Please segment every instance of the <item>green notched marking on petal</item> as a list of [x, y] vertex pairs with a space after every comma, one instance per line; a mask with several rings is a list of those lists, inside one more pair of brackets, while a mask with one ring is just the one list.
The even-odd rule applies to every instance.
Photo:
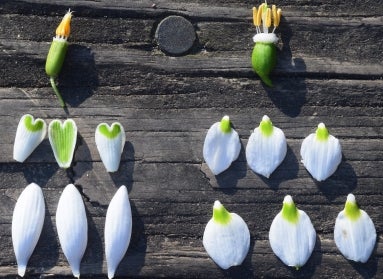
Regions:
[[223, 133], [230, 133], [231, 131], [231, 125], [230, 120], [228, 116], [224, 116], [220, 122], [220, 128]]
[[317, 129], [316, 132], [316, 138], [319, 140], [324, 141], [328, 139], [329, 135], [329, 133], [327, 129], [323, 123], [319, 124]]
[[260, 129], [263, 135], [267, 136], [271, 136], [273, 131], [273, 127], [272, 123], [270, 119], [263, 119], [260, 124]]
[[218, 223], [223, 224], [227, 224], [229, 223], [231, 219], [231, 215], [230, 212], [227, 211], [221, 203], [217, 202], [215, 202], [213, 209], [213, 220]]
[[289, 202], [285, 202], [283, 203], [282, 212], [282, 217], [286, 220], [290, 222], [295, 224], [299, 221], [299, 217], [298, 210], [296, 207], [294, 202], [290, 203]]
[[76, 135], [75, 128], [73, 123], [69, 121], [64, 122], [63, 126], [60, 121], [54, 121], [51, 126], [51, 136], [56, 149], [59, 161], [64, 162], [69, 162], [71, 158], [73, 144], [76, 139]]
[[26, 129], [31, 132], [36, 132], [42, 130], [44, 126], [44, 124], [43, 120], [39, 119], [35, 119], [37, 120], [33, 123], [33, 117], [29, 115], [26, 115], [24, 119], [24, 124]]
[[112, 139], [116, 137], [120, 134], [121, 130], [121, 129], [120, 125], [115, 123], [115, 124], [112, 125], [112, 127], [110, 127], [106, 124], [101, 124], [98, 129], [101, 134], [110, 139]]
[[350, 219], [354, 221], [358, 220], [361, 215], [361, 212], [356, 202], [353, 202], [347, 201], [345, 205], [345, 215]]

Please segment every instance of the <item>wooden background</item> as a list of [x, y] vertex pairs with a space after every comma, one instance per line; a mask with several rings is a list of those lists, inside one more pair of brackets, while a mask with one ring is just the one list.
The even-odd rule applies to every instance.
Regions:
[[[120, 277], [145, 278], [383, 278], [383, 109], [383, 38], [383, 1], [285, 0], [273, 2], [283, 9], [283, 19], [277, 33], [280, 38], [277, 66], [272, 77], [274, 89], [265, 88], [251, 69], [250, 58], [255, 30], [251, 18], [251, 8], [260, 3], [248, 0], [80, 1], [36, 0], [0, 1], [0, 275], [14, 278], [17, 273], [11, 238], [11, 222], [14, 205], [21, 191], [32, 181], [43, 187], [47, 210], [43, 232], [27, 269], [27, 278], [70, 277], [71, 272], [58, 242], [55, 224], [55, 212], [62, 189], [69, 183], [74, 183], [81, 192], [86, 206], [89, 226], [89, 241], [81, 266], [82, 277], [105, 278], [106, 266], [103, 251], [103, 228], [108, 204], [118, 187], [123, 184], [128, 187], [133, 213], [133, 234], [129, 249], [117, 272]], [[273, 254], [268, 242], [268, 231], [273, 218], [279, 211], [285, 194], [292, 195], [299, 208], [305, 210], [311, 218], [318, 235], [314, 252], [307, 264], [299, 271], [287, 267]], [[69, 170], [58, 169], [47, 138], [23, 164], [12, 160], [13, 143], [18, 121], [26, 112], [46, 120], [73, 118], [78, 125], [79, 135], [73, 164]], [[224, 271], [219, 269], [207, 255], [202, 245], [203, 229], [211, 216], [213, 203], [218, 198], [230, 211], [238, 213], [248, 224], [251, 234], [251, 248], [243, 265]], [[337, 249], [333, 240], [333, 231], [335, 219], [350, 192], [354, 193], [361, 207], [368, 212], [378, 230], [377, 246], [366, 265], [348, 262]], [[265, 113], [285, 132], [288, 144], [287, 158], [268, 180], [258, 176], [247, 167], [244, 151], [249, 136]], [[316, 183], [301, 164], [299, 150], [303, 138], [314, 131], [319, 122], [324, 122], [332, 134], [339, 138], [343, 149], [343, 160], [335, 174], [324, 183]], [[207, 129], [225, 114], [229, 115], [243, 145], [239, 159], [224, 174], [214, 177], [203, 162], [202, 147]], [[69, 51], [58, 83], [68, 107], [68, 111], [61, 110], [44, 71], [45, 59], [56, 27], [69, 7], [74, 10]], [[198, 38], [187, 55], [176, 57], [167, 56], [158, 49], [154, 36], [158, 23], [169, 15], [181, 15], [192, 22]], [[113, 175], [106, 172], [95, 147], [94, 130], [100, 122], [111, 123], [118, 120], [125, 128], [127, 139], [119, 171]]]

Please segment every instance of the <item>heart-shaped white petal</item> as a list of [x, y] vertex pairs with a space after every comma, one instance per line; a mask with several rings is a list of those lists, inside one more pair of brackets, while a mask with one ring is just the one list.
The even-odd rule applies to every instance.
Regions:
[[298, 268], [302, 267], [308, 260], [314, 248], [316, 240], [316, 233], [309, 217], [304, 211], [297, 209], [291, 197], [288, 195], [284, 198], [283, 207], [280, 213], [277, 214], [271, 225], [269, 233], [269, 241], [272, 249], [275, 254], [284, 264]]
[[18, 266], [18, 272], [19, 276], [23, 277], [25, 273], [27, 264], [30, 257], [33, 252], [38, 241], [43, 227], [45, 214], [45, 205], [42, 190], [37, 184], [31, 183], [22, 192], [17, 201], [13, 212], [12, 225], [12, 238], [13, 246]]
[[56, 213], [56, 221], [57, 231], [62, 249], [67, 259], [72, 270], [73, 275], [79, 279], [80, 274], [80, 264], [87, 245], [87, 230], [88, 230], [86, 214], [84, 204], [81, 196], [79, 192], [73, 184], [69, 184], [65, 188], [60, 197]]
[[363, 263], [367, 262], [375, 246], [377, 236], [375, 227], [369, 215], [363, 210], [359, 209], [354, 196], [355, 195], [349, 194], [345, 205], [345, 209], [338, 214], [335, 224], [334, 231], [334, 238], [336, 245], [345, 258], [354, 261]]
[[327, 129], [323, 123], [319, 123], [316, 133], [311, 134], [305, 138], [302, 144], [300, 154], [301, 152], [302, 162], [306, 168], [309, 172], [316, 180], [321, 181], [325, 180], [333, 174], [336, 170], [342, 159], [342, 153], [340, 144], [338, 139], [333, 136], [329, 134]]
[[109, 205], [106, 215], [104, 237], [105, 235], [105, 251], [108, 270], [108, 279], [113, 278], [116, 270], [120, 262], [124, 256], [128, 248], [131, 236], [132, 228], [132, 216], [128, 193], [126, 186], [121, 186], [112, 199]]
[[234, 161], [238, 158], [240, 152], [241, 146], [238, 134], [231, 126], [230, 121], [228, 116], [224, 116], [221, 121], [213, 124], [208, 131], [204, 142], [203, 151], [203, 157], [213, 174], [216, 175], [226, 170], [231, 164]]
[[41, 118], [34, 119], [32, 115], [26, 114], [20, 120], [17, 128], [14, 145], [13, 153], [13, 157], [16, 161], [20, 162], [24, 162], [29, 156], [44, 139], [47, 131], [47, 126], [44, 120], [40, 119]]
[[203, 244], [206, 251], [213, 260], [220, 268], [225, 269], [242, 264], [249, 250], [250, 244], [250, 234], [247, 226], [243, 219], [237, 214], [228, 212], [219, 201], [215, 201], [213, 208], [213, 217], [206, 226], [203, 237]]
[[123, 126], [120, 123], [116, 122], [110, 126], [106, 123], [102, 123], [97, 126], [95, 134], [95, 139], [96, 145], [100, 155], [102, 161], [105, 167], [108, 172], [116, 172], [119, 167], [121, 156], [124, 147], [125, 141], [125, 134]]
[[248, 141], [246, 148], [246, 153], [247, 163], [254, 172], [262, 175], [268, 178], [271, 174], [281, 163], [286, 156], [287, 148], [286, 138], [282, 130], [272, 125], [269, 117], [265, 115], [263, 117], [259, 127], [255, 128]]

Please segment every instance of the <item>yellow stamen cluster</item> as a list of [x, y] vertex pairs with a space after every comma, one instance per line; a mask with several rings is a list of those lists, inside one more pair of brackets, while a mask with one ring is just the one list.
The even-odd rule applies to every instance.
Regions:
[[56, 37], [66, 39], [69, 37], [70, 33], [70, 24], [72, 15], [72, 11], [69, 10], [65, 15], [56, 30]]
[[263, 33], [268, 33], [268, 28], [270, 28], [272, 24], [274, 28], [272, 32], [279, 26], [282, 13], [282, 10], [279, 8], [277, 9], [276, 5], [272, 5], [270, 9], [268, 6], [266, 2], [261, 4], [258, 8], [258, 9], [254, 6], [252, 10], [253, 12], [253, 22], [257, 29], [257, 33], [262, 33], [261, 29], [263, 29]]

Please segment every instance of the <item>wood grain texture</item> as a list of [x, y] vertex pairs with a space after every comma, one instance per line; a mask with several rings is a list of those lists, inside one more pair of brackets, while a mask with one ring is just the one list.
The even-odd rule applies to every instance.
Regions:
[[[120, 184], [128, 187], [133, 217], [132, 239], [127, 253], [117, 271], [117, 277], [142, 278], [383, 278], [383, 172], [383, 65], [383, 17], [383, 4], [381, 0], [371, 3], [364, 1], [296, 1], [282, 0], [275, 3], [283, 9], [282, 23], [278, 31], [278, 64], [272, 76], [275, 88], [265, 88], [252, 71], [250, 58], [255, 30], [251, 24], [251, 8], [257, 2], [236, 0], [94, 1], [25, 0], [16, 1], [3, 0], [0, 4], [0, 173], [0, 276], [14, 278], [17, 269], [11, 241], [12, 212], [17, 198], [28, 183], [35, 182], [42, 187], [47, 209], [42, 235], [27, 268], [27, 278], [70, 278], [71, 272], [59, 244], [55, 223], [55, 212], [61, 192], [67, 184], [74, 183], [81, 192], [86, 206], [89, 228], [89, 242], [81, 267], [82, 278], [106, 278], [106, 266], [103, 245], [104, 222], [108, 204]], [[280, 209], [285, 194], [292, 195], [299, 208], [305, 210], [310, 217], [318, 235], [314, 252], [307, 264], [299, 271], [287, 267], [275, 257], [268, 243], [268, 233], [271, 222]], [[79, 133], [73, 164], [68, 170], [58, 168], [47, 138], [22, 165], [12, 159], [13, 144], [18, 121], [26, 112], [46, 120], [73, 118], [77, 124]], [[251, 234], [250, 252], [242, 265], [225, 271], [219, 269], [206, 254], [202, 245], [202, 234], [217, 198], [231, 211], [238, 213], [248, 224]], [[360, 205], [374, 221], [378, 235], [376, 248], [367, 264], [357, 264], [347, 261], [337, 249], [333, 240], [333, 230], [335, 219], [350, 192], [354, 193]], [[247, 165], [244, 150], [251, 132], [265, 114], [286, 133], [288, 148], [286, 159], [268, 180], [251, 172]], [[316, 183], [301, 164], [299, 151], [303, 138], [314, 131], [319, 122], [324, 122], [332, 134], [339, 138], [342, 146], [343, 160], [334, 175], [324, 182]], [[242, 143], [240, 156], [227, 171], [217, 176], [212, 175], [202, 157], [202, 145], [208, 128], [225, 114], [229, 115]], [[74, 10], [69, 49], [58, 84], [68, 105], [67, 112], [60, 108], [44, 70], [45, 58], [57, 24], [68, 7]], [[189, 53], [178, 57], [167, 56], [158, 49], [154, 36], [158, 23], [168, 15], [180, 15], [188, 19], [196, 29], [197, 40]], [[94, 138], [95, 127], [102, 121], [110, 124], [118, 120], [126, 130], [126, 141], [119, 171], [111, 175], [106, 172], [96, 148]]]

